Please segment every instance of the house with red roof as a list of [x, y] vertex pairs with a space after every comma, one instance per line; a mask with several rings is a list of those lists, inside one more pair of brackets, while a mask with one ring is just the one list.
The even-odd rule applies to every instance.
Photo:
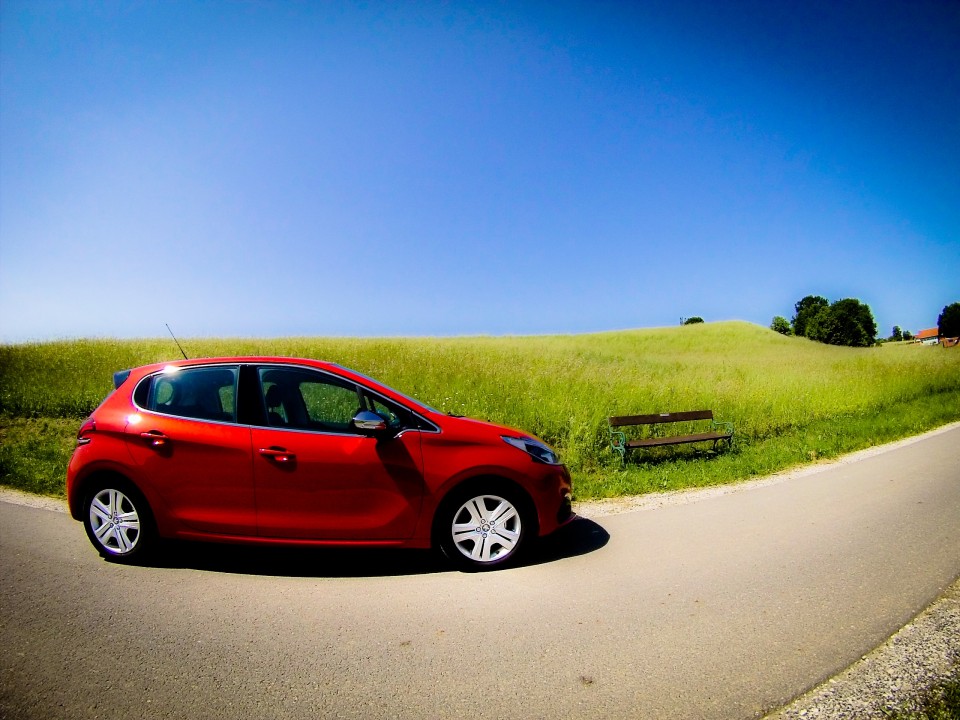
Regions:
[[935, 326], [934, 328], [926, 329], [920, 331], [914, 335], [915, 342], [927, 345], [937, 344], [939, 340], [939, 329]]

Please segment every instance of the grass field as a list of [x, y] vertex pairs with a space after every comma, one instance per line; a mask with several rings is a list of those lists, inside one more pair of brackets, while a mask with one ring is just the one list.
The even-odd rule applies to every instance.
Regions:
[[[561, 336], [372, 339], [298, 338], [268, 339], [187, 339], [182, 342], [190, 357], [251, 354], [284, 355], [328, 359], [361, 371], [442, 410], [500, 422], [532, 432], [556, 447], [573, 473], [577, 498], [585, 499], [732, 482], [906, 436], [960, 419], [960, 351], [904, 344], [865, 349], [831, 347], [741, 322], [725, 322], [672, 328]], [[78, 423], [110, 390], [113, 371], [180, 356], [172, 340], [78, 340], [48, 343], [0, 346], [0, 483], [49, 494], [62, 493], [64, 471]], [[606, 416], [711, 408], [718, 419], [735, 423], [734, 449], [717, 454], [688, 446], [635, 456], [624, 468], [609, 448]]]

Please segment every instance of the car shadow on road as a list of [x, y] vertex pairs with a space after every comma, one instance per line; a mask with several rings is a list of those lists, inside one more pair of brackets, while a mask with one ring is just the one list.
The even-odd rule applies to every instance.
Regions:
[[[439, 552], [427, 550], [368, 548], [324, 548], [258, 547], [177, 541], [166, 543], [158, 554], [142, 564], [157, 568], [186, 569], [210, 572], [283, 577], [382, 577], [457, 572], [456, 568]], [[601, 526], [591, 520], [578, 517], [552, 535], [537, 542], [519, 563], [520, 567], [544, 564], [590, 553], [603, 547], [609, 541], [609, 535]]]
[[574, 520], [556, 532], [538, 542], [520, 565], [524, 566], [555, 562], [564, 559], [588, 554], [600, 549], [608, 543], [610, 536], [604, 528], [594, 521], [583, 517], [576, 517]]

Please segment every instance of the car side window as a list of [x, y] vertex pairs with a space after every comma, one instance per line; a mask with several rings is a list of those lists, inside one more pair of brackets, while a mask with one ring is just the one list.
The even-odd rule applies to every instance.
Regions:
[[268, 425], [275, 427], [342, 433], [357, 433], [351, 421], [362, 408], [356, 386], [348, 382], [323, 374], [297, 368], [260, 368], [260, 381]]
[[151, 379], [145, 408], [151, 411], [180, 417], [225, 422], [236, 422], [236, 406], [238, 367], [200, 367], [196, 368], [184, 368], [155, 375]]

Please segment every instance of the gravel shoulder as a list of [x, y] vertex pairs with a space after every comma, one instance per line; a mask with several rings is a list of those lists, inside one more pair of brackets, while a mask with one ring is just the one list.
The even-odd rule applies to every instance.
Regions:
[[799, 720], [809, 718], [854, 718], [866, 720], [890, 718], [890, 711], [915, 712], [920, 710], [919, 701], [925, 692], [935, 685], [960, 673], [960, 581], [956, 581], [938, 600], [882, 645], [837, 676], [818, 686], [789, 705], [767, 716], [766, 720]]

